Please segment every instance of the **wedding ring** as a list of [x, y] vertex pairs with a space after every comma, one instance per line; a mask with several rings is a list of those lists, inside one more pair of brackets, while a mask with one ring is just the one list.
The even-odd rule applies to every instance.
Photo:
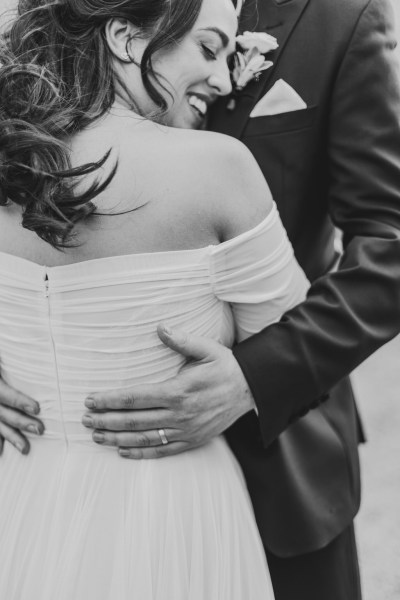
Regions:
[[168, 444], [169, 442], [164, 429], [159, 429], [158, 432], [159, 435], [162, 443], [164, 445]]

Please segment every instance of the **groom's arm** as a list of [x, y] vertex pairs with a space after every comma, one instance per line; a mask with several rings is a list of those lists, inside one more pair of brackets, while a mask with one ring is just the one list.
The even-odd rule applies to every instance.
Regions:
[[399, 75], [394, 49], [393, 16], [388, 3], [371, 0], [360, 18], [339, 71], [331, 102], [329, 145], [331, 187], [329, 197], [331, 218], [344, 234], [344, 252], [338, 272], [329, 274], [314, 283], [305, 302], [284, 316], [281, 321], [237, 346], [233, 351], [246, 377], [257, 404], [265, 445], [286, 428], [291, 421], [306, 411], [334, 385], [383, 344], [400, 331], [400, 110]]
[[[101, 443], [125, 447], [124, 455], [136, 458], [162, 456], [189, 449], [226, 429], [234, 419], [251, 408], [251, 395], [246, 380], [257, 405], [264, 444], [268, 445], [292, 422], [323, 399], [330, 388], [400, 330], [400, 101], [399, 76], [394, 50], [393, 16], [389, 4], [380, 0], [371, 0], [361, 14], [339, 71], [331, 102], [329, 150], [330, 156], [330, 210], [333, 221], [344, 233], [344, 253], [338, 272], [326, 275], [313, 284], [306, 301], [286, 314], [282, 320], [236, 346], [232, 353], [217, 351], [211, 343], [208, 360], [206, 340], [201, 341], [202, 358], [198, 358], [197, 342], [188, 335], [183, 345], [175, 334], [168, 340], [164, 335], [163, 342], [193, 358], [178, 376], [162, 385], [128, 390], [120, 403], [115, 394], [95, 395], [90, 405], [101, 412], [92, 412], [90, 426], [102, 430]], [[173, 443], [161, 446], [158, 428], [166, 429]], [[119, 407], [127, 409], [124, 413], [106, 412]]]

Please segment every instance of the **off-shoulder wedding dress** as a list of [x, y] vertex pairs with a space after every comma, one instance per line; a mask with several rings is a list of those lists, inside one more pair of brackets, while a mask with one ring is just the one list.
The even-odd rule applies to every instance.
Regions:
[[0, 253], [0, 371], [6, 382], [39, 400], [46, 431], [42, 438], [33, 438], [31, 453], [24, 457], [7, 444], [0, 459], [0, 599], [15, 600], [271, 600], [273, 594], [262, 546], [241, 470], [222, 436], [200, 448], [168, 459], [138, 461], [121, 459], [114, 448], [97, 446], [81, 423], [87, 393], [160, 381], [173, 377], [183, 362], [181, 357], [161, 345], [155, 330], [160, 321], [200, 335], [224, 341], [228, 345], [261, 329], [304, 298], [307, 283], [295, 260], [275, 208], [256, 228], [219, 245], [190, 250], [117, 256], [49, 268], [8, 254]]

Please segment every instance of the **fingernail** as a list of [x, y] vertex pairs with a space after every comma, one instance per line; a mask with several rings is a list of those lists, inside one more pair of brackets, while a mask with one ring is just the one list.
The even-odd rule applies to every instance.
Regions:
[[129, 457], [130, 455], [130, 451], [128, 449], [124, 449], [120, 448], [118, 451], [121, 457]]
[[17, 442], [16, 441], [15, 446], [22, 454], [26, 454], [27, 453], [27, 449], [25, 445], [19, 442]]
[[88, 427], [92, 427], [93, 425], [93, 418], [88, 415], [84, 415], [82, 419], [82, 423], [86, 426]]
[[37, 414], [40, 412], [40, 407], [37, 405], [32, 406], [30, 405], [24, 405], [23, 410], [24, 408], [24, 411], [30, 414], [36, 415]]
[[94, 399], [91, 397], [87, 397], [85, 401], [85, 404], [87, 408], [92, 409], [96, 408], [96, 404]]
[[173, 334], [172, 330], [169, 326], [165, 325], [163, 325], [163, 331], [169, 336], [171, 336]]
[[29, 425], [28, 425], [26, 429], [30, 432], [37, 435], [40, 435], [41, 432], [38, 426], [31, 424]]
[[93, 439], [95, 442], [102, 443], [105, 441], [105, 436], [103, 433], [99, 432], [94, 432], [93, 435]]

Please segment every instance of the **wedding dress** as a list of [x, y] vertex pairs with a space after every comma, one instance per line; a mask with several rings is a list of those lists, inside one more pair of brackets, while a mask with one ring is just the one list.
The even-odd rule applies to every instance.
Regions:
[[96, 445], [81, 423], [87, 393], [165, 380], [177, 373], [183, 358], [161, 345], [155, 330], [159, 322], [231, 344], [277, 319], [283, 312], [303, 299], [307, 287], [275, 209], [256, 228], [219, 245], [190, 250], [117, 256], [50, 268], [0, 252], [0, 372], [7, 382], [38, 400], [46, 430], [42, 438], [32, 437], [30, 455], [22, 456], [7, 443], [0, 459], [0, 599], [17, 600], [272, 600], [273, 594], [265, 558], [242, 473], [223, 436], [196, 450], [163, 459], [138, 461], [122, 459], [113, 448]]

